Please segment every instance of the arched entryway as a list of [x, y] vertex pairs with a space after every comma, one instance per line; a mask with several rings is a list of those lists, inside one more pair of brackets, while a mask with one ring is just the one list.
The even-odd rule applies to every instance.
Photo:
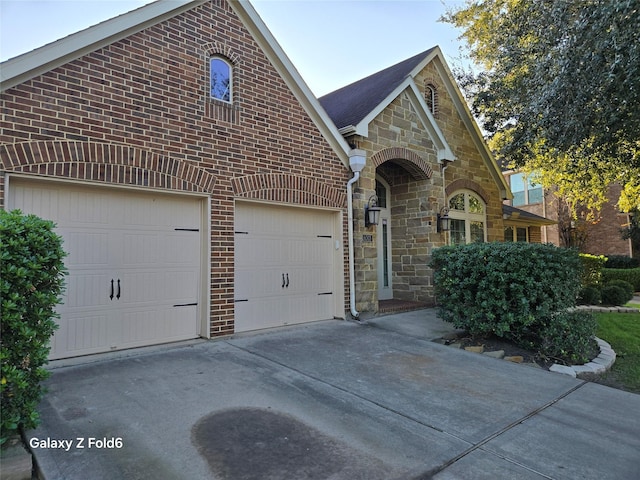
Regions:
[[378, 198], [378, 205], [381, 209], [379, 221], [375, 230], [376, 254], [375, 264], [376, 272], [376, 294], [378, 301], [378, 312], [393, 311], [412, 304], [426, 304], [432, 297], [429, 265], [430, 245], [438, 239], [431, 235], [440, 236], [435, 231], [433, 220], [439, 207], [438, 201], [443, 195], [442, 186], [430, 179], [434, 172], [430, 165], [438, 160], [425, 153], [425, 158], [410, 150], [403, 148], [384, 149], [371, 157], [375, 166], [375, 193]]

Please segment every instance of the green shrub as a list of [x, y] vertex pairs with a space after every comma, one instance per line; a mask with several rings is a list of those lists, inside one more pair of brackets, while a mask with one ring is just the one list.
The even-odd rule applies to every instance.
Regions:
[[582, 265], [581, 283], [583, 286], [594, 285], [599, 285], [601, 282], [602, 274], [602, 270], [607, 258], [601, 255], [599, 256], [581, 253], [579, 254]]
[[539, 349], [540, 353], [550, 358], [572, 364], [582, 364], [588, 362], [597, 327], [597, 323], [593, 315], [589, 312], [577, 310], [554, 313], [540, 328]]
[[601, 297], [600, 288], [594, 285], [587, 285], [589, 286], [582, 287], [578, 296], [578, 304], [585, 305], [598, 305], [601, 301]]
[[628, 293], [623, 287], [613, 284], [607, 284], [601, 289], [602, 304], [605, 305], [618, 306], [623, 305], [631, 299], [633, 295]]
[[603, 268], [618, 269], [629, 269], [636, 268], [640, 267], [640, 260], [638, 259], [620, 255], [611, 255], [613, 256], [608, 256]]
[[621, 288], [627, 292], [628, 298], [627, 302], [632, 299], [634, 294], [634, 290], [633, 285], [630, 284], [630, 283], [623, 280], [615, 279], [607, 283], [607, 286], [613, 285], [617, 286]]
[[602, 269], [602, 280], [604, 284], [610, 283], [613, 280], [623, 280], [633, 285], [634, 291], [639, 292], [640, 290], [640, 268], [636, 268], [632, 269]]
[[0, 351], [1, 371], [0, 384], [2, 417], [1, 421], [0, 444], [4, 444], [9, 437], [20, 429], [34, 428], [40, 422], [36, 408], [42, 396], [40, 381], [47, 377], [49, 373], [42, 367], [47, 362], [50, 338], [56, 328], [54, 308], [62, 292], [65, 270], [62, 260], [65, 255], [62, 249], [62, 239], [52, 231], [54, 224], [32, 215], [23, 215], [17, 210], [9, 212], [0, 209], [0, 273], [1, 323]]
[[446, 246], [433, 250], [431, 265], [434, 269], [434, 282], [441, 318], [459, 328], [465, 328], [471, 335], [494, 334], [528, 347], [537, 341], [539, 334], [538, 329], [556, 312], [574, 306], [580, 286], [581, 263], [577, 251], [548, 245], [509, 242]]

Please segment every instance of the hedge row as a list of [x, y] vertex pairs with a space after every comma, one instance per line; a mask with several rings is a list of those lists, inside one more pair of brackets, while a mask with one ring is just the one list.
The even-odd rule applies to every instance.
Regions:
[[604, 268], [602, 271], [602, 280], [604, 284], [609, 283], [614, 280], [622, 280], [631, 284], [636, 292], [640, 292], [640, 268], [626, 269], [613, 269]]
[[626, 256], [618, 255], [608, 255], [605, 263], [603, 268], [616, 269], [625, 269], [640, 268], [640, 259]]

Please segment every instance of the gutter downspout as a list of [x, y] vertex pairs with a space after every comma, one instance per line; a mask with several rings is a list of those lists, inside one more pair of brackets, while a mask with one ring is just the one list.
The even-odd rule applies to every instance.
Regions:
[[349, 277], [350, 299], [350, 310], [353, 317], [357, 319], [359, 317], [359, 313], [356, 309], [355, 302], [355, 269], [354, 262], [353, 213], [352, 185], [359, 180], [360, 172], [355, 172], [354, 175], [347, 184], [348, 214], [348, 244], [349, 266]]
[[[449, 165], [450, 161], [445, 159], [444, 161], [443, 159], [443, 166], [441, 170], [443, 186], [443, 195], [444, 203], [443, 207], [446, 207], [447, 205], [446, 183], [445, 178], [445, 172]], [[444, 237], [445, 243], [444, 241], [445, 246], [448, 245], [447, 232], [444, 232]]]
[[350, 305], [350, 311], [352, 316], [356, 319], [359, 317], [359, 313], [356, 309], [355, 286], [354, 244], [353, 219], [353, 208], [352, 185], [358, 181], [360, 177], [360, 171], [364, 168], [366, 161], [366, 154], [364, 150], [352, 149], [349, 155], [350, 168], [354, 172], [354, 176], [348, 181], [347, 186], [348, 216], [348, 243], [349, 277]]

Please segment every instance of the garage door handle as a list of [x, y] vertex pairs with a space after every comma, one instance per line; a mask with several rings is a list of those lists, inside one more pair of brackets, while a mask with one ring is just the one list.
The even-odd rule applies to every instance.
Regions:
[[285, 275], [283, 272], [282, 277], [282, 288], [286, 287], [285, 286]]
[[115, 280], [111, 279], [111, 285], [110, 300], [112, 300], [114, 296], [114, 281]]
[[289, 284], [289, 280], [288, 273], [286, 275], [286, 286], [288, 289]]
[[116, 297], [119, 301], [121, 294], [120, 279], [118, 279], [117, 282], [118, 291]]

